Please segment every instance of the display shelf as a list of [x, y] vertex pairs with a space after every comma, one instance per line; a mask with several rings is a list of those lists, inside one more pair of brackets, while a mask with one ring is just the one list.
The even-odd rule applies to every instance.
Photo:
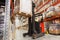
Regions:
[[[37, 10], [36, 12], [39, 10], [51, 1], [52, 0], [49, 0], [38, 9]], [[39, 4], [38, 8], [40, 6]]]
[[[51, 4], [51, 0], [48, 1], [41, 6], [38, 7], [38, 9], [36, 10], [37, 13], [44, 13], [45, 11], [47, 11], [48, 8], [51, 6], [55, 6], [60, 3], [60, 0], [58, 0], [54, 2]], [[47, 5], [47, 4], [49, 4]], [[48, 6], [49, 5], [49, 6]], [[46, 6], [46, 7], [45, 7]]]
[[51, 21], [56, 19], [60, 19], [60, 14], [57, 16], [51, 16], [53, 17], [43, 19], [44, 22]]

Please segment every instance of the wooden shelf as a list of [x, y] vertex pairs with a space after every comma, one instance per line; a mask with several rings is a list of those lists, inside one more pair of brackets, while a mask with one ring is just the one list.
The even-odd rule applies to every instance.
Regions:
[[51, 21], [56, 19], [60, 19], [60, 15], [56, 16], [51, 16], [53, 17], [43, 19], [44, 22]]

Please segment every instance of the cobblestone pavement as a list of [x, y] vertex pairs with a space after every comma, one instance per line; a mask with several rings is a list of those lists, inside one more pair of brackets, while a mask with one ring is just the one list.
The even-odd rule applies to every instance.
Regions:
[[31, 39], [33, 38], [26, 36], [27, 37], [23, 37], [23, 33], [26, 33], [28, 31], [24, 30], [16, 30], [16, 35], [17, 33], [16, 38], [15, 40], [60, 40], [60, 35], [53, 35], [47, 34], [49, 35], [46, 34], [45, 36], [37, 38], [38, 39]]

